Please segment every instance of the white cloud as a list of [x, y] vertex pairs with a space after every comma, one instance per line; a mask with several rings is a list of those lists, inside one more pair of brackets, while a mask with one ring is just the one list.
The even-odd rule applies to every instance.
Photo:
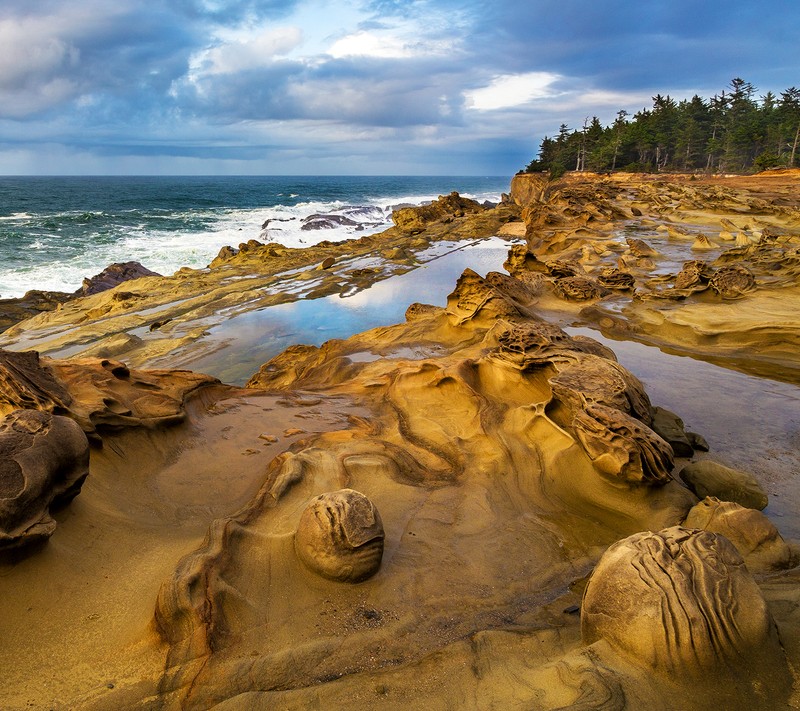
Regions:
[[228, 31], [219, 35], [216, 44], [193, 54], [190, 60], [189, 79], [195, 81], [202, 76], [229, 74], [266, 67], [278, 56], [286, 55], [301, 44], [303, 40], [303, 32], [299, 27], [288, 26], [275, 28], [262, 27], [257, 29]]
[[384, 58], [405, 58], [423, 56], [445, 56], [457, 50], [454, 41], [441, 38], [434, 40], [406, 39], [399, 35], [394, 35], [388, 32], [379, 33], [364, 31], [360, 31], [345, 36], [336, 41], [326, 53], [335, 58], [339, 58], [351, 56], [362, 56]]
[[557, 95], [551, 86], [561, 78], [559, 75], [547, 72], [529, 72], [521, 74], [508, 74], [495, 77], [488, 86], [463, 93], [468, 107], [478, 110], [492, 110], [512, 107], [521, 105], [535, 99], [548, 98]]
[[390, 58], [396, 58], [407, 57], [413, 54], [404, 41], [398, 38], [385, 35], [381, 36], [366, 31], [362, 31], [344, 37], [335, 42], [327, 53], [336, 58], [351, 56], [368, 56]]

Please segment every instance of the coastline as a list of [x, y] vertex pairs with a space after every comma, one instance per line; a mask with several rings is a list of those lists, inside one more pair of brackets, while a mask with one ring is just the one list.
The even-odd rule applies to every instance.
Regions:
[[[69, 394], [58, 401], [36, 368], [3, 371], [3, 412], [33, 400], [45, 411], [67, 411], [96, 440], [82, 494], [56, 515], [56, 530], [44, 549], [4, 568], [2, 599], [13, 601], [5, 633], [10, 709], [36, 703], [76, 708], [303, 708], [311, 701], [364, 708], [448, 707], [455, 695], [464, 709], [528, 702], [552, 709], [575, 702], [587, 682], [634, 708], [667, 709], [671, 692], [692, 694], [697, 710], [746, 697], [754, 709], [794, 702], [791, 667], [798, 668], [797, 555], [800, 456], [795, 448], [797, 388], [796, 255], [800, 229], [796, 175], [780, 177], [766, 187], [746, 177], [695, 181], [681, 176], [571, 176], [557, 184], [535, 175], [514, 177], [510, 202], [488, 210], [450, 194], [432, 206], [395, 212], [395, 227], [377, 235], [299, 250], [248, 242], [201, 270], [181, 270], [172, 277], [146, 277], [64, 304], [0, 333], [0, 345], [70, 359], [40, 361]], [[701, 505], [677, 475], [689, 462], [721, 460], [731, 467], [752, 468], [761, 456], [776, 461], [755, 474], [771, 499], [762, 521], [736, 524], [725, 535], [757, 542], [742, 554], [785, 642], [781, 658], [768, 631], [748, 638], [748, 661], [761, 654], [774, 667], [731, 673], [710, 663], [703, 679], [667, 644], [666, 660], [688, 671], [679, 681], [641, 663], [614, 635], [588, 641], [586, 581], [608, 546], [642, 531], [670, 530]], [[242, 332], [273, 329], [269, 310], [300, 301], [326, 315], [325, 299], [371, 298], [395, 279], [386, 299], [401, 301], [406, 318], [341, 332], [323, 343], [297, 344], [264, 359], [244, 390], [182, 371], [139, 369], [172, 367], [228, 349], [233, 361]], [[292, 541], [301, 513], [311, 498], [341, 488], [359, 489], [376, 504], [386, 532], [380, 571], [355, 585], [324, 579], [296, 559]], [[770, 418], [784, 418], [785, 426], [741, 436], [725, 418], [756, 428], [759, 417], [738, 417], [737, 398], [760, 380], [702, 376], [684, 387], [674, 361], [631, 351], [627, 372], [604, 342], [590, 338], [587, 327], [610, 338], [658, 346], [787, 383]], [[688, 261], [713, 261], [737, 247], [737, 259], [754, 277], [734, 299], [725, 299], [703, 280], [675, 282]], [[686, 433], [703, 422], [657, 425], [648, 393], [653, 377], [658, 391], [692, 400], [691, 417], [715, 425], [708, 453]], [[419, 303], [414, 287], [450, 259], [460, 275], [444, 304]], [[497, 234], [508, 240], [507, 268], [463, 269]], [[42, 654], [63, 660], [44, 686], [31, 687]], [[781, 303], [772, 330], [754, 325]], [[49, 597], [40, 582], [56, 577], [63, 591]], [[751, 678], [772, 680], [766, 691], [748, 685]], [[632, 364], [654, 361], [645, 378]], [[703, 233], [715, 246], [694, 248]], [[213, 330], [228, 325], [230, 334], [214, 339]], [[728, 223], [748, 240], [740, 246]], [[46, 632], [56, 617], [60, 632]]]

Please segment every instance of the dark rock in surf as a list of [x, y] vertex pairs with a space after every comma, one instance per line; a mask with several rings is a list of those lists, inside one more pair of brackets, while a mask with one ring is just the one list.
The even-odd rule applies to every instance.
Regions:
[[121, 283], [147, 276], [162, 276], [148, 269], [135, 260], [122, 263], [114, 263], [105, 268], [102, 272], [90, 278], [84, 278], [82, 287], [75, 292], [75, 296], [86, 296], [102, 292], [113, 288]]

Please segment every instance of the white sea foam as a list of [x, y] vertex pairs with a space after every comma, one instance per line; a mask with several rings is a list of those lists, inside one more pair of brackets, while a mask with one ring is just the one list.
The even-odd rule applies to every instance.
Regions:
[[[375, 233], [391, 226], [391, 210], [400, 205], [420, 205], [436, 200], [439, 194], [409, 194], [395, 197], [378, 196], [356, 202], [335, 201], [321, 202], [307, 201], [288, 206], [281, 205], [258, 208], [221, 208], [178, 211], [154, 210], [146, 215], [135, 209], [121, 211], [117, 214], [130, 214], [130, 224], [124, 224], [125, 220], [106, 221], [103, 211], [62, 212], [47, 218], [21, 212], [0, 218], [6, 221], [41, 221], [41, 226], [29, 232], [32, 238], [23, 254], [0, 267], [0, 299], [19, 296], [32, 289], [72, 292], [80, 287], [83, 279], [97, 274], [110, 264], [117, 262], [136, 261], [161, 274], [170, 275], [182, 267], [205, 268], [224, 245], [236, 246], [251, 239], [263, 242], [278, 242], [289, 247], [311, 246], [324, 240], [339, 241]], [[357, 223], [303, 231], [304, 220], [311, 215], [340, 215]], [[86, 230], [79, 239], [64, 245], [62, 233], [50, 222], [66, 218], [74, 222], [82, 222], [85, 215]], [[471, 194], [464, 192], [463, 196], [478, 200], [500, 201], [500, 194]]]

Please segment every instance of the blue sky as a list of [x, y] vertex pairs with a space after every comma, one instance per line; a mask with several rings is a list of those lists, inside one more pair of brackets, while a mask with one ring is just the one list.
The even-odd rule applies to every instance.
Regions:
[[737, 75], [756, 85], [759, 95], [800, 85], [800, 4], [795, 0], [637, 0], [459, 0], [55, 0], [0, 0], [0, 174], [511, 174], [531, 160], [543, 135], [556, 133], [560, 122], [575, 127], [594, 114], [607, 124], [619, 108], [634, 112], [651, 104], [652, 95], [668, 93], [676, 99], [717, 94]]

